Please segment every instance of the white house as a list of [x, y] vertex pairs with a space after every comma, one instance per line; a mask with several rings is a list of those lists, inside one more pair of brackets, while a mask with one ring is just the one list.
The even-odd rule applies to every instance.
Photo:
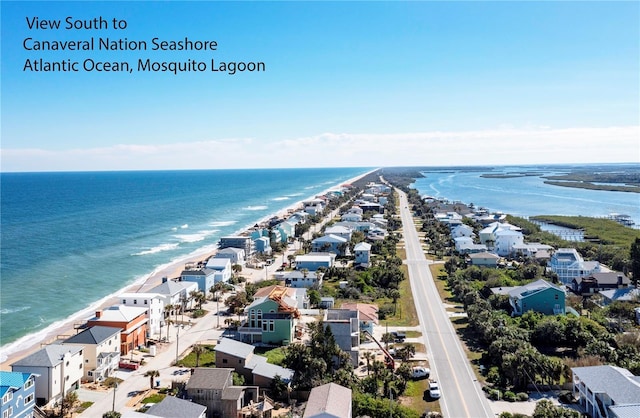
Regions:
[[350, 241], [352, 236], [353, 231], [352, 229], [342, 225], [332, 225], [334, 226], [327, 227], [325, 230], [325, 235], [333, 235], [341, 237], [347, 240], [348, 241]]
[[55, 344], [49, 345], [26, 357], [17, 361], [11, 365], [13, 372], [31, 373], [36, 375], [35, 382], [36, 390], [35, 395], [37, 405], [47, 405], [58, 401], [71, 391], [78, 389], [84, 373], [84, 357], [83, 353], [84, 347], [80, 346]]
[[227, 258], [222, 258], [210, 257], [206, 264], [206, 268], [214, 271], [214, 282], [216, 283], [221, 282], [225, 283], [229, 281], [232, 275], [232, 266], [231, 259]]
[[348, 240], [342, 237], [330, 234], [317, 238], [312, 241], [312, 251], [317, 252], [330, 252], [341, 256], [346, 255], [348, 248]]
[[154, 293], [123, 293], [118, 296], [122, 305], [143, 307], [148, 308], [147, 312], [149, 337], [150, 337], [160, 334], [160, 324], [164, 317], [164, 303], [165, 299], [162, 294]]
[[361, 242], [356, 244], [354, 248], [355, 256], [355, 263], [360, 264], [367, 264], [370, 262], [371, 248], [372, 248], [371, 244], [365, 242]]
[[524, 240], [523, 234], [519, 231], [508, 229], [501, 229], [495, 232], [495, 252], [500, 256], [507, 256], [515, 254], [514, 246], [523, 244]]
[[505, 230], [509, 230], [520, 231], [520, 228], [515, 226], [508, 223], [493, 222], [479, 232], [479, 237], [480, 243], [485, 244], [490, 249], [492, 249], [497, 240], [496, 234], [498, 231]]
[[552, 254], [549, 264], [549, 268], [558, 275], [560, 281], [564, 284], [569, 284], [575, 278], [589, 275], [601, 271], [599, 262], [595, 261], [584, 261], [576, 249], [570, 248], [560, 248]]
[[473, 228], [468, 225], [464, 224], [462, 224], [455, 227], [451, 230], [451, 237], [455, 239], [455, 238], [460, 237], [473, 237], [474, 235]]
[[118, 369], [120, 360], [120, 336], [122, 329], [117, 327], [92, 326], [75, 335], [64, 340], [62, 344], [65, 345], [84, 347], [84, 380], [91, 382], [101, 381], [112, 375]]
[[245, 264], [246, 256], [245, 250], [238, 248], [229, 247], [224, 249], [219, 250], [214, 256], [214, 258], [227, 258], [230, 260], [232, 265], [237, 264], [242, 266]]
[[188, 300], [189, 294], [193, 291], [198, 291], [198, 284], [194, 282], [177, 282], [163, 278], [163, 283], [151, 289], [148, 293], [156, 293], [162, 295], [165, 306], [170, 305], [175, 305], [180, 304], [187, 300]]

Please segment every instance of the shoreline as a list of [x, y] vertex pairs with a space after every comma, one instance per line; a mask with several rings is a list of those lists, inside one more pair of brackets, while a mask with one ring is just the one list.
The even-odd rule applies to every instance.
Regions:
[[[117, 300], [117, 296], [123, 293], [142, 293], [162, 283], [162, 277], [177, 278], [183, 269], [185, 263], [202, 260], [211, 256], [218, 252], [215, 244], [205, 246], [177, 259], [158, 266], [150, 273], [78, 311], [66, 318], [56, 322], [44, 329], [20, 338], [2, 347], [0, 354], [0, 371], [11, 371], [11, 364], [35, 352], [44, 346], [53, 343], [62, 336], [69, 337], [76, 333], [75, 324], [83, 322], [94, 316], [96, 311], [112, 306]], [[275, 216], [280, 217], [286, 216], [289, 210], [298, 209], [303, 201], [328, 192], [346, 183], [352, 183], [378, 170], [374, 169], [340, 182], [312, 195], [295, 202], [276, 212], [265, 216], [250, 224], [240, 228], [233, 235], [241, 234], [248, 231], [253, 225], [262, 223]]]

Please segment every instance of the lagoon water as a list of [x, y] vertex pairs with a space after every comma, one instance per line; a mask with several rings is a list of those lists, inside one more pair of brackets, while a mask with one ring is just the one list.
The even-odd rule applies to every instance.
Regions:
[[[548, 166], [544, 167], [529, 166], [484, 168], [475, 168], [442, 169], [423, 171], [424, 178], [417, 179], [411, 187], [419, 191], [421, 195], [425, 195], [482, 206], [492, 211], [500, 211], [514, 215], [524, 217], [539, 215], [560, 215], [598, 217], [605, 217], [612, 213], [629, 214], [638, 228], [640, 224], [640, 194], [636, 193], [592, 190], [546, 185], [540, 175], [567, 173], [567, 170]], [[509, 178], [490, 178], [480, 177], [486, 173], [497, 174], [526, 172], [532, 174], [541, 174]], [[625, 164], [621, 169], [628, 172], [640, 173], [640, 164]], [[609, 165], [607, 169], [615, 169], [616, 165]], [[587, 164], [581, 168], [590, 168]]]
[[91, 315], [91, 306], [169, 264], [215, 248], [220, 237], [233, 234], [293, 204], [368, 171], [364, 168], [333, 168], [323, 169], [235, 170], [127, 172], [48, 173], [1, 173], [1, 247], [0, 340], [3, 357], [18, 350], [71, 316], [80, 320]]

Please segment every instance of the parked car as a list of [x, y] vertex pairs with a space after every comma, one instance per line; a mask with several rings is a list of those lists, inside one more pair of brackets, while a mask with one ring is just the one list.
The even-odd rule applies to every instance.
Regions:
[[436, 399], [440, 398], [441, 395], [439, 386], [438, 386], [437, 382], [433, 381], [430, 381], [429, 384], [428, 394], [431, 399]]
[[411, 373], [411, 377], [414, 379], [419, 379], [428, 378], [430, 374], [430, 369], [422, 366], [415, 366], [414, 368], [413, 366]]
[[395, 342], [398, 342], [403, 343], [406, 338], [406, 334], [403, 332], [398, 332], [394, 331], [390, 333], [394, 339]]

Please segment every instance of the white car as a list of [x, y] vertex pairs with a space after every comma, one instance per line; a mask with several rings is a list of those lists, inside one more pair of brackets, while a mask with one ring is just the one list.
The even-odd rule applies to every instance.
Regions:
[[430, 369], [422, 366], [416, 366], [412, 368], [411, 372], [411, 376], [413, 379], [417, 379], [428, 378], [430, 374]]
[[431, 381], [429, 384], [429, 397], [432, 399], [436, 399], [440, 398], [441, 395], [440, 390], [438, 385], [436, 381]]

